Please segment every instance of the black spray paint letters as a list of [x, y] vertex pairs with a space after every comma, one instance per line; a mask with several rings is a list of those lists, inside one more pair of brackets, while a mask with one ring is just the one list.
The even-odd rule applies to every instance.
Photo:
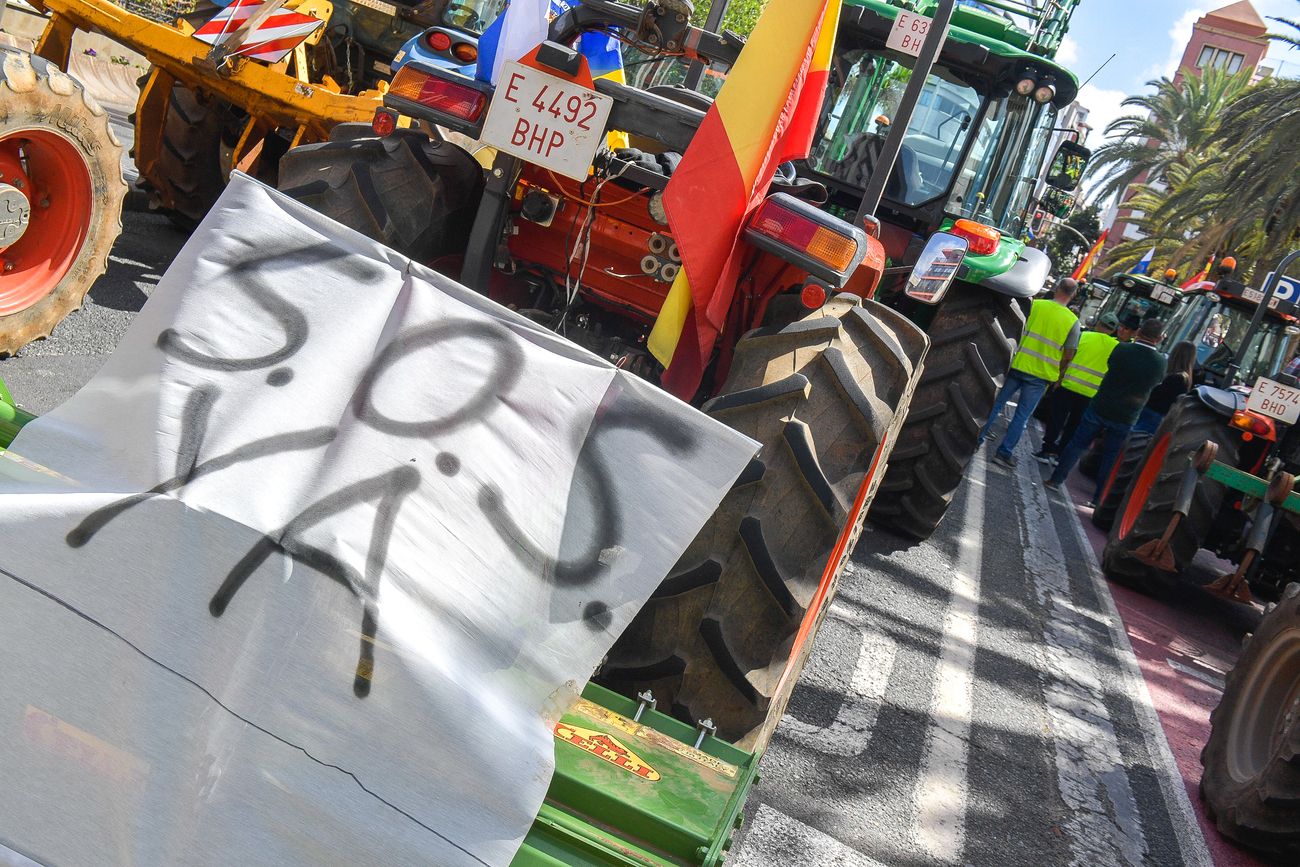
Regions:
[[[361, 378], [350, 402], [351, 414], [364, 425], [391, 436], [424, 440], [475, 424], [491, 414], [518, 384], [526, 358], [518, 339], [504, 327], [488, 322], [441, 320], [408, 329], [381, 350]], [[231, 569], [208, 604], [211, 616], [222, 617], [248, 578], [273, 554], [283, 555], [332, 579], [357, 597], [362, 607], [361, 644], [352, 689], [359, 698], [369, 694], [374, 668], [374, 645], [378, 630], [378, 596], [392, 534], [403, 501], [423, 484], [422, 474], [407, 463], [343, 487], [308, 506], [278, 530], [260, 538]], [[601, 456], [600, 439], [605, 432], [621, 428], [644, 432], [674, 453], [689, 453], [697, 447], [691, 436], [649, 406], [639, 406], [632, 393], [623, 393], [628, 408], [608, 405], [613, 391], [589, 428], [579, 454], [559, 554], [552, 557], [534, 547], [508, 512], [498, 487], [483, 484], [477, 501], [493, 528], [525, 564], [533, 566], [547, 580], [564, 587], [583, 587], [604, 574], [603, 556], [619, 547], [623, 528], [617, 492], [607, 459]], [[159, 335], [156, 346], [168, 356], [202, 369], [234, 374], [271, 368], [265, 382], [279, 388], [294, 380], [294, 370], [286, 365], [310, 340], [308, 317], [263, 280], [268, 271], [290, 271], [299, 264], [332, 261], [362, 285], [383, 273], [369, 260], [322, 245], [269, 252], [234, 266], [242, 290], [283, 332], [282, 346], [255, 357], [220, 357], [202, 349], [203, 341], [168, 328]], [[188, 396], [182, 414], [174, 476], [145, 491], [95, 510], [66, 535], [67, 545], [79, 549], [116, 518], [152, 497], [172, 495], [197, 480], [254, 460], [326, 447], [339, 435], [336, 427], [318, 427], [264, 437], [214, 457], [201, 457], [221, 390], [211, 383], [197, 388]], [[402, 384], [388, 375], [398, 363], [422, 351], [455, 339], [490, 348], [491, 360], [484, 381], [463, 403], [425, 419], [398, 419], [375, 404], [381, 384], [400, 392]], [[302, 534], [321, 521], [368, 502], [376, 508], [363, 575], [331, 553], [303, 541]], [[612, 617], [606, 603], [594, 599], [583, 606], [581, 617], [591, 629], [607, 629]], [[434, 460], [439, 473], [450, 478], [461, 471], [461, 458], [443, 450]], [[572, 619], [553, 610], [556, 623]], [[574, 517], [591, 516], [595, 526]]]

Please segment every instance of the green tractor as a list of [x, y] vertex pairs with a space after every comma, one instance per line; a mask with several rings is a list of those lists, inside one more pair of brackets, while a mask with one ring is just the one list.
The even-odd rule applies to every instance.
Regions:
[[[1141, 316], [1158, 315], [1166, 320], [1166, 335], [1160, 348], [1167, 351], [1182, 340], [1196, 345], [1197, 363], [1206, 382], [1218, 391], [1277, 371], [1291, 356], [1300, 323], [1296, 317], [1300, 310], [1293, 301], [1277, 299], [1261, 320], [1255, 337], [1243, 339], [1258, 305], [1255, 299], [1259, 293], [1227, 278], [1212, 288], [1208, 285], [1179, 293], [1173, 304], [1150, 304], [1140, 297], [1130, 301]], [[1112, 468], [1091, 521], [1097, 528], [1111, 532], [1134, 477], [1139, 473], [1156, 432], [1136, 430], [1131, 434]], [[1228, 369], [1237, 348], [1245, 352], [1231, 377]], [[1248, 426], [1240, 429], [1249, 441], [1259, 434]], [[1118, 281], [1134, 282], [1136, 275], [1123, 275]], [[1225, 405], [1209, 404], [1221, 413]], [[1193, 449], [1201, 443], [1198, 439], [1187, 446]]]

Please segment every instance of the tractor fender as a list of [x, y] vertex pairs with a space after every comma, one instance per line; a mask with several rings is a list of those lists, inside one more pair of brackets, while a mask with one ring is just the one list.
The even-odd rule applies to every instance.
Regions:
[[978, 284], [997, 293], [1015, 298], [1031, 298], [1043, 290], [1051, 272], [1051, 260], [1043, 251], [1029, 247], [1023, 247], [1011, 268], [997, 275], [985, 278]]
[[1194, 394], [1204, 405], [1220, 415], [1230, 417], [1236, 412], [1245, 408], [1245, 396], [1237, 392], [1206, 385], [1201, 385], [1194, 388]]

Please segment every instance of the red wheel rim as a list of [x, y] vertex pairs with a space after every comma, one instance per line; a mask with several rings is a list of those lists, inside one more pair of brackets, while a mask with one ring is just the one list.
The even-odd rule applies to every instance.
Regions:
[[1169, 447], [1171, 435], [1166, 433], [1157, 442], [1145, 461], [1130, 493], [1119, 527], [1119, 538], [1123, 539], [1128, 536], [1147, 501], [1151, 490], [1159, 474]]
[[88, 166], [75, 146], [67, 139], [49, 130], [30, 129], [12, 132], [0, 139], [0, 181], [20, 188], [29, 200], [30, 218], [26, 232], [14, 243], [0, 253], [0, 316], [14, 314], [36, 304], [52, 292], [73, 265], [88, 235], [93, 207], [92, 183]]

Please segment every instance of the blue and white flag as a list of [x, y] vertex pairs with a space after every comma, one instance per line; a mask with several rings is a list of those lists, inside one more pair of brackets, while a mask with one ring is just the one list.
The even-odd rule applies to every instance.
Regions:
[[499, 79], [501, 68], [505, 62], [517, 60], [546, 39], [548, 32], [550, 0], [512, 0], [505, 10], [492, 22], [479, 39], [477, 68], [475, 78], [495, 84]]
[[1136, 274], [1145, 274], [1147, 273], [1155, 252], [1154, 245], [1142, 258], [1137, 264], [1131, 273]]

